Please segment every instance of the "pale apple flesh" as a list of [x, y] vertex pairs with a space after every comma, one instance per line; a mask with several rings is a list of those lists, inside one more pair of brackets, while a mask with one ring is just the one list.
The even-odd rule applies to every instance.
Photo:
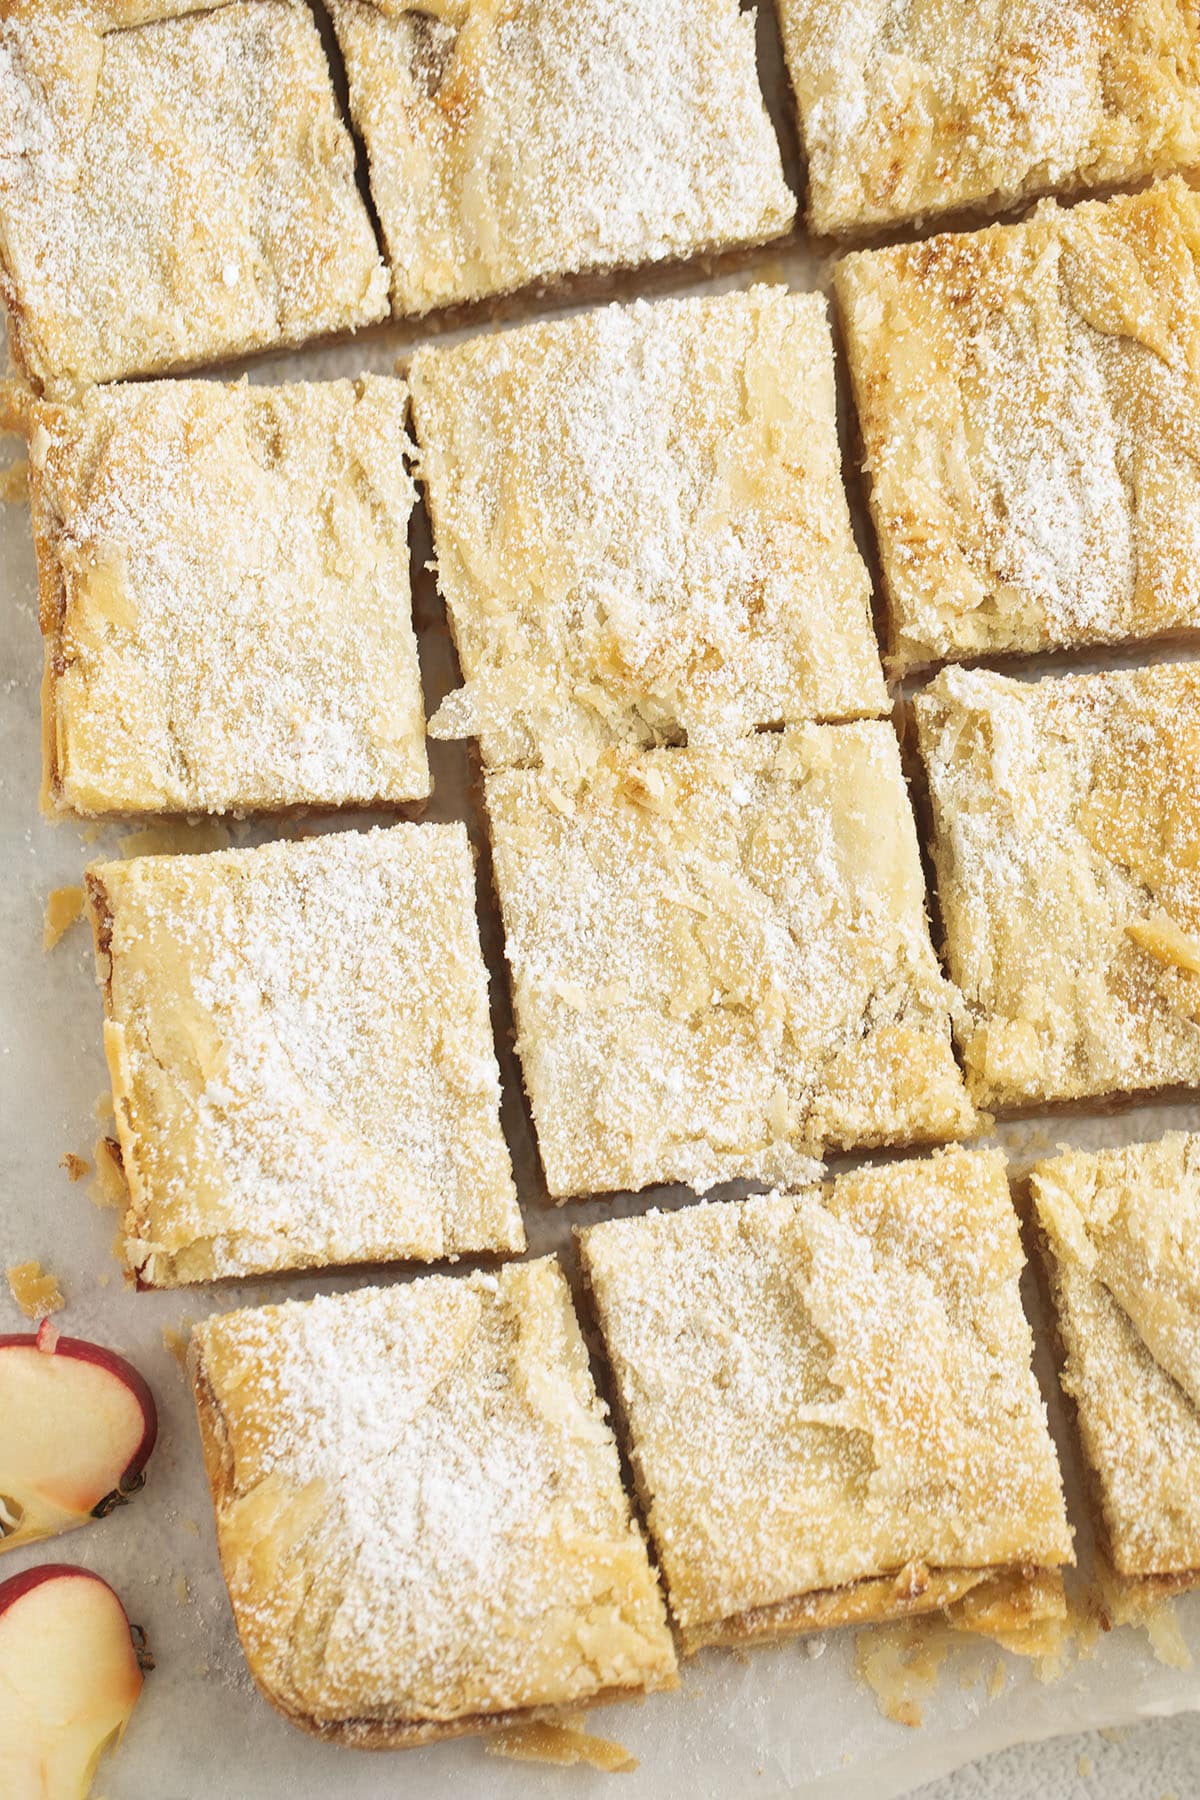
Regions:
[[143, 1378], [123, 1359], [100, 1345], [60, 1335], [44, 1321], [38, 1333], [0, 1336], [0, 1552], [73, 1528], [123, 1502], [144, 1483], [144, 1467], [154, 1446], [158, 1426], [153, 1398]]
[[143, 1674], [129, 1621], [119, 1598], [103, 1579], [82, 1568], [51, 1563], [0, 1583], [0, 1761], [5, 1793], [27, 1800], [81, 1800], [88, 1794], [100, 1755], [121, 1737], [141, 1691]]

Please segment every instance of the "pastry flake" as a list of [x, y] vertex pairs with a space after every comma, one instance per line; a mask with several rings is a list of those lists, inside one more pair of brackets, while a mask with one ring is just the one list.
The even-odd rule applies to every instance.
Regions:
[[[340, 119], [316, 25], [307, 9], [282, 0], [244, 0], [110, 31], [112, 7], [43, 10], [21, 7], [0, 23], [0, 290], [8, 307], [13, 357], [29, 381], [53, 394], [134, 374], [161, 372], [355, 327], [387, 314], [387, 285], [368, 215], [355, 187], [353, 145]], [[185, 12], [184, 8], [130, 6], [130, 16]]]
[[495, 878], [504, 918], [520, 1053], [549, 1191], [562, 1197], [681, 1181], [702, 1189], [732, 1178], [802, 1182], [825, 1147], [933, 1141], [969, 1134], [977, 1123], [951, 1050], [950, 993], [931, 950], [914, 826], [891, 725], [867, 722], [761, 734], [728, 751], [681, 749], [605, 755], [587, 782], [566, 789], [545, 771], [505, 770], [486, 779]]
[[1192, 0], [1156, 0], [1149, 5], [1103, 0], [953, 0], [933, 8], [919, 0], [779, 0], [781, 33], [808, 162], [808, 221], [815, 232], [843, 232], [960, 208], [1000, 209], [1027, 195], [1121, 183], [1186, 167], [1200, 159], [1200, 29]]
[[711, 1203], [597, 1225], [578, 1235], [615, 1381], [622, 1426], [682, 1646], [734, 1643], [969, 1604], [974, 1627], [1015, 1635], [1063, 1612], [1060, 1565], [1073, 1560], [1057, 1461], [1031, 1364], [1032, 1340], [1018, 1297], [1023, 1256], [1001, 1155], [957, 1150], [843, 1177], [822, 1189]]
[[621, 1483], [616, 1446], [589, 1373], [587, 1353], [561, 1271], [546, 1259], [461, 1278], [429, 1277], [404, 1285], [216, 1316], [193, 1331], [191, 1361], [221, 1558], [243, 1647], [254, 1678], [282, 1713], [319, 1736], [364, 1747], [397, 1746], [555, 1717], [558, 1709], [675, 1684], [675, 1657], [659, 1591]]
[[966, 1001], [957, 1021], [970, 1091], [978, 1106], [1007, 1109], [1200, 1084], [1200, 704], [1200, 665], [1164, 665], [1024, 683], [983, 671], [947, 669], [914, 701], [919, 741], [928, 776], [935, 828], [934, 856], [949, 972]]
[[1175, 1131], [1156, 1141], [1090, 1153], [1073, 1152], [1042, 1163], [1032, 1173], [1031, 1182], [1064, 1355], [1062, 1384], [1074, 1403], [1083, 1450], [1099, 1512], [1100, 1547], [1117, 1594], [1126, 1607], [1200, 1584], [1200, 1193], [1200, 1138]]
[[433, 735], [478, 733], [489, 766], [541, 761], [579, 774], [608, 743], [720, 742], [764, 724], [881, 714], [888, 706], [870, 614], [869, 580], [854, 543], [840, 475], [832, 347], [823, 299], [758, 286], [746, 292], [599, 310], [418, 352], [410, 368], [415, 422], [433, 521], [439, 573], [466, 681], [434, 719]]
[[402, 316], [521, 289], [533, 282], [711, 252], [779, 237], [792, 226], [795, 208], [757, 82], [754, 19], [732, 0], [666, 0], [652, 8], [617, 0], [454, 0], [429, 7], [388, 0], [329, 0], [346, 65], [352, 114], [369, 154], [371, 189], [391, 263], [393, 309]]
[[403, 824], [383, 831], [337, 833], [207, 854], [151, 856], [92, 865], [87, 880], [106, 1013], [105, 1042], [129, 1203], [123, 1223], [125, 1264], [143, 1286], [159, 1287], [283, 1269], [524, 1249], [524, 1235], [498, 1115], [499, 1085], [474, 905], [474, 872], [464, 826]]
[[416, 494], [408, 472], [407, 390], [398, 380], [366, 378], [278, 387], [161, 381], [88, 391], [77, 404], [33, 403], [25, 409], [46, 663], [44, 694], [45, 796], [50, 807], [86, 815], [276, 810], [301, 805], [379, 804], [426, 796], [430, 790], [417, 652], [410, 612], [408, 522]]
[[838, 265], [835, 280], [850, 358], [888, 604], [890, 662], [897, 673], [945, 659], [1144, 640], [1195, 631], [1200, 622], [1200, 481], [1196, 419], [1200, 412], [1200, 197], [1174, 179], [1144, 193], [1064, 210], [1047, 201], [1024, 223], [853, 255]]

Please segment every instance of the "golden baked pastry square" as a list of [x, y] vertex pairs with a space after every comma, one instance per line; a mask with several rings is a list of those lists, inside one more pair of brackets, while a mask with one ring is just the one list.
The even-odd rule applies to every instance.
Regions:
[[1174, 1131], [1157, 1142], [1133, 1144], [1092, 1154], [1073, 1152], [1037, 1165], [1031, 1181], [1064, 1356], [1063, 1387], [1072, 1398], [1097, 1511], [1099, 1545], [1120, 1612], [1200, 1582], [1200, 1137]]
[[945, 670], [915, 701], [918, 737], [928, 776], [935, 831], [934, 856], [949, 972], [966, 1002], [958, 1018], [969, 1087], [978, 1106], [1004, 1108], [1112, 1096], [1200, 1083], [1200, 664], [1164, 665], [1022, 683], [985, 671]]
[[293, 1722], [329, 1740], [364, 1747], [402, 1746], [556, 1715], [554, 1710], [675, 1685], [675, 1657], [663, 1602], [621, 1480], [616, 1445], [591, 1379], [588, 1357], [563, 1276], [552, 1258], [458, 1278], [432, 1275], [412, 1283], [215, 1316], [192, 1332], [191, 1365], [223, 1567], [248, 1667], [270, 1701]]
[[811, 1157], [830, 1147], [919, 1142], [969, 1135], [976, 1124], [951, 1048], [950, 992], [931, 949], [915, 829], [891, 725], [874, 721], [761, 734], [726, 752], [680, 749], [606, 755], [587, 782], [569, 789], [544, 771], [503, 771], [486, 780], [495, 878], [504, 918], [519, 1050], [549, 1191], [561, 1197], [680, 1181], [702, 1189], [735, 1178], [793, 1182], [811, 1178]]
[[[243, 0], [207, 11], [152, 19], [164, 6], [56, 8], [53, 17], [24, 6], [0, 26], [0, 291], [9, 310], [13, 358], [30, 381], [48, 391], [188, 366], [361, 325], [387, 314], [387, 284], [370, 221], [355, 185], [353, 144], [339, 117], [317, 27], [307, 8], [278, 0]], [[153, 20], [121, 30], [126, 16]]]
[[163, 381], [90, 390], [75, 404], [32, 403], [25, 414], [46, 665], [44, 693], [45, 796], [50, 807], [86, 814], [275, 810], [296, 806], [392, 803], [430, 792], [417, 652], [410, 605], [408, 523], [416, 495], [408, 472], [407, 389], [395, 379], [367, 378], [277, 387]]
[[129, 1203], [123, 1226], [123, 1260], [142, 1285], [156, 1287], [277, 1270], [524, 1249], [524, 1235], [498, 1115], [499, 1083], [474, 905], [474, 869], [463, 825], [403, 825], [367, 833], [343, 832], [214, 853], [151, 855], [92, 865], [86, 880], [106, 1010], [105, 1045]]
[[1073, 1560], [1057, 1461], [1031, 1364], [1032, 1340], [1018, 1297], [1023, 1256], [1001, 1155], [957, 1150], [845, 1176], [822, 1189], [711, 1203], [593, 1226], [579, 1235], [634, 1472], [684, 1650], [950, 1607], [959, 1622], [1019, 1641], [1064, 1612], [1059, 1565]]
[[871, 619], [869, 580], [855, 546], [840, 473], [832, 345], [823, 298], [764, 286], [713, 297], [616, 306], [416, 353], [409, 374], [439, 573], [467, 685], [442, 703], [433, 735], [478, 734], [489, 766], [540, 761], [580, 771], [606, 744], [728, 740], [763, 724], [880, 714], [889, 708]]
[[545, 280], [690, 256], [778, 238], [793, 225], [795, 206], [757, 81], [754, 18], [733, 0], [665, 0], [652, 8], [611, 0], [445, 0], [432, 7], [401, 0], [329, 0], [346, 65], [352, 116], [368, 150], [371, 190], [391, 264], [393, 309], [402, 316], [509, 292]]
[[1200, 625], [1200, 474], [1195, 423], [1200, 405], [1200, 198], [1176, 178], [1141, 194], [1064, 210], [1047, 201], [1024, 223], [852, 255], [837, 266], [835, 280], [855, 391], [889, 613], [889, 660], [897, 673], [944, 659], [1143, 640], [1192, 632]]
[[1113, 0], [952, 0], [934, 7], [921, 0], [872, 0], [849, 6], [841, 0], [778, 0], [781, 32], [808, 162], [810, 227], [817, 232], [842, 232], [967, 207], [996, 211], [1027, 195], [1121, 183], [1190, 166], [1200, 158], [1200, 27], [1192, 0], [1155, 0], [1150, 4], [1113, 4]]

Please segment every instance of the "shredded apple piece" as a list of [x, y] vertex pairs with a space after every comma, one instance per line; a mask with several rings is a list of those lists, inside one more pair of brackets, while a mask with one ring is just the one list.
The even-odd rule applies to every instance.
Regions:
[[498, 1731], [484, 1745], [488, 1753], [516, 1760], [564, 1766], [583, 1764], [604, 1772], [630, 1773], [637, 1769], [638, 1763], [620, 1743], [585, 1732], [571, 1723], [535, 1722]]

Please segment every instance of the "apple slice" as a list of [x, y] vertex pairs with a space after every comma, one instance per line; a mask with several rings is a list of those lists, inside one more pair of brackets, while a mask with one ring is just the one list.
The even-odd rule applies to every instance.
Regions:
[[59, 1334], [45, 1319], [36, 1334], [0, 1335], [0, 1551], [72, 1528], [123, 1503], [144, 1481], [143, 1470], [155, 1443], [157, 1424], [155, 1402], [143, 1378], [124, 1359], [97, 1344]]
[[101, 1753], [121, 1737], [143, 1685], [142, 1662], [123, 1604], [108, 1584], [85, 1568], [52, 1563], [25, 1572], [0, 1585], [0, 1768], [4, 1794], [26, 1800], [80, 1800], [87, 1795]]

